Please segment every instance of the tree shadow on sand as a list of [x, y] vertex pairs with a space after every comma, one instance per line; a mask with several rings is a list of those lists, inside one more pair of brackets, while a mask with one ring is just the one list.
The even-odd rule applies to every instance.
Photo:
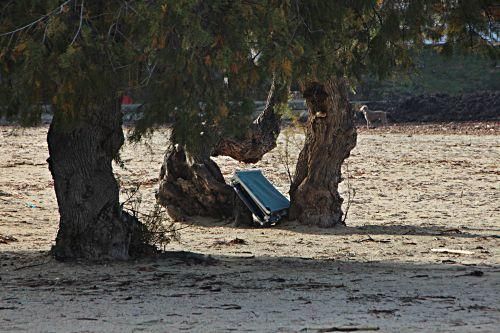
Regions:
[[303, 225], [295, 221], [282, 221], [273, 226], [263, 227], [257, 225], [253, 226], [234, 226], [232, 219], [224, 220], [199, 217], [193, 217], [181, 223], [188, 225], [202, 227], [229, 227], [243, 229], [260, 228], [264, 230], [268, 228], [273, 228], [307, 234], [318, 235], [370, 235], [405, 236], [409, 235], [414, 236], [436, 236], [451, 237], [474, 238], [483, 238], [487, 237], [496, 238], [500, 238], [500, 229], [492, 228], [471, 228], [463, 226], [459, 227], [444, 227], [440, 225], [403, 225], [397, 224], [383, 225], [367, 224], [360, 226], [342, 226], [331, 228], [320, 228], [315, 226]]
[[[459, 325], [468, 327], [466, 331], [475, 331], [480, 324], [483, 331], [492, 331], [499, 312], [494, 291], [499, 277], [498, 266], [435, 265], [387, 261], [369, 262], [291, 257], [252, 257], [221, 255], [211, 256], [190, 252], [167, 252], [157, 257], [137, 260], [94, 263], [84, 262], [60, 263], [36, 251], [0, 252], [5, 267], [1, 267], [0, 314], [8, 320], [4, 324], [32, 330], [31, 321], [50, 326], [61, 318], [60, 305], [64, 303], [64, 321], [74, 325], [81, 325], [82, 319], [106, 331], [118, 322], [132, 325], [143, 321], [147, 331], [164, 331], [167, 324], [189, 331], [204, 331], [207, 320], [198, 321], [198, 314], [212, 319], [211, 331], [228, 331], [229, 327], [241, 332], [241, 324], [253, 331], [278, 331], [282, 324], [287, 331], [317, 332], [319, 328], [338, 327], [376, 327], [384, 331], [401, 331], [395, 325], [399, 322], [416, 324], [414, 332], [435, 328], [436, 322], [445, 330]], [[32, 306], [41, 304], [51, 311], [45, 312]], [[27, 310], [30, 320], [16, 314]], [[257, 316], [267, 320], [256, 320]]]
[[500, 238], [499, 229], [482, 229], [459, 227], [461, 228], [453, 227], [447, 228], [442, 226], [432, 225], [423, 226], [391, 224], [392, 225], [380, 225], [368, 224], [360, 226], [345, 226], [328, 229], [301, 225], [294, 222], [288, 222], [278, 226], [280, 228], [301, 233], [324, 235], [381, 235], [404, 236], [408, 235], [415, 236], [437, 236], [452, 237], [475, 238], [480, 238], [489, 237]]

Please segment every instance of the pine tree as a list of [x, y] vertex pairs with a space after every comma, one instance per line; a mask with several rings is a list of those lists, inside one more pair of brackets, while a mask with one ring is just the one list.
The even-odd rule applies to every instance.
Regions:
[[50, 157], [48, 163], [53, 179], [59, 209], [60, 221], [54, 252], [55, 256], [61, 260], [79, 258], [110, 258], [125, 259], [129, 257], [131, 239], [138, 226], [136, 220], [122, 210], [119, 201], [119, 187], [112, 171], [112, 160], [117, 157], [124, 140], [121, 124], [120, 94], [128, 85], [128, 74], [133, 67], [140, 66], [141, 49], [137, 50], [129, 36], [138, 35], [138, 17], [121, 3], [104, 1], [8, 1], [2, 4], [0, 25], [1, 97], [2, 113], [12, 116], [21, 115], [22, 119], [34, 119], [30, 115], [38, 112], [39, 105], [50, 105], [54, 114], [47, 136]]

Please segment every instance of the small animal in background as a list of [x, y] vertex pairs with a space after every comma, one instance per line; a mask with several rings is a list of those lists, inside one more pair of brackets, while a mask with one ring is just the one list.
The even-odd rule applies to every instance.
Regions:
[[361, 106], [360, 110], [364, 115], [365, 119], [367, 123], [367, 128], [368, 128], [372, 125], [372, 121], [379, 120], [381, 121], [383, 125], [387, 125], [387, 112], [379, 110], [374, 111], [370, 110], [369, 110], [367, 105], [362, 105], [364, 106]]

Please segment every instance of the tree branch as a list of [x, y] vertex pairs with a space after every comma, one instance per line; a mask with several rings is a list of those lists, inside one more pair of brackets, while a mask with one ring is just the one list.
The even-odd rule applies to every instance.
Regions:
[[74, 0], [67, 0], [56, 8], [51, 11], [48, 13], [42, 16], [36, 20], [30, 23], [20, 27], [8, 32], [2, 33], [1, 32], [0, 37], [6, 36], [9, 35], [14, 34], [23, 30], [31, 27], [39, 22], [40, 22], [56, 13], [59, 9], [59, 13], [61, 11], [62, 7]]
[[84, 1], [85, 0], [82, 0], [81, 4], [80, 13], [80, 17], [79, 26], [75, 35], [73, 39], [70, 44], [70, 46], [74, 43], [81, 30], [82, 26], [83, 19]]

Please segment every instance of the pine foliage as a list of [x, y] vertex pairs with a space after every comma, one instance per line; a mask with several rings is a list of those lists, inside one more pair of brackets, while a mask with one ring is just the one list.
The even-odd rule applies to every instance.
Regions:
[[56, 115], [69, 123], [82, 121], [96, 111], [105, 112], [105, 108], [117, 104], [124, 91], [131, 91], [144, 102], [144, 117], [135, 130], [136, 140], [159, 124], [174, 120], [174, 141], [195, 149], [217, 140], [222, 135], [240, 132], [250, 120], [256, 90], [270, 85], [273, 77], [284, 82], [304, 82], [336, 76], [355, 80], [368, 72], [385, 78], [395, 69], [412, 66], [410, 50], [417, 50], [427, 43], [437, 43], [441, 53], [450, 54], [463, 50], [486, 53], [493, 58], [498, 59], [498, 30], [495, 35], [494, 0], [461, 1], [457, 0], [354, 0], [350, 1], [332, 0], [317, 1], [299, 0], [163, 0], [151, 1], [19, 0], [3, 2], [0, 7], [0, 116], [16, 117], [27, 123], [38, 118], [41, 105], [52, 105]]

